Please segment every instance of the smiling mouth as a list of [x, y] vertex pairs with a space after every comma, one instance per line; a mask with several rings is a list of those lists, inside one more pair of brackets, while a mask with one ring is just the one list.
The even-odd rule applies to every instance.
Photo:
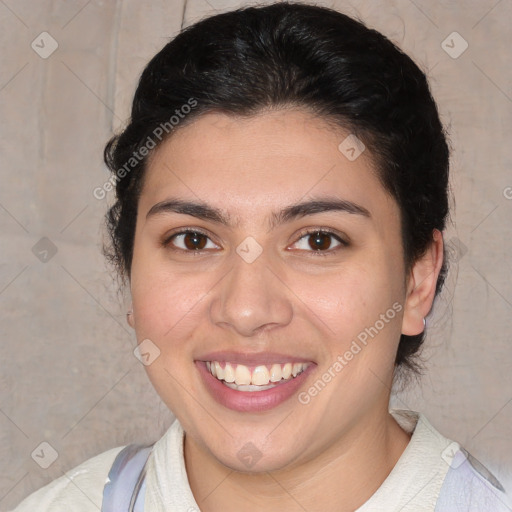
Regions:
[[210, 374], [229, 388], [239, 391], [253, 392], [267, 390], [286, 383], [292, 380], [306, 370], [312, 364], [308, 362], [292, 363], [276, 363], [268, 365], [260, 365], [252, 367], [241, 364], [228, 362], [210, 361], [205, 361], [206, 367]]

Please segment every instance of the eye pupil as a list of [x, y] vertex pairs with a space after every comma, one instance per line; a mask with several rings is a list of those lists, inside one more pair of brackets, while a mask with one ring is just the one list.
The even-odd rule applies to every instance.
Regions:
[[189, 232], [184, 235], [183, 241], [188, 250], [201, 250], [205, 247], [206, 243], [206, 237], [202, 233], [194, 232]]
[[310, 241], [312, 238], [315, 242], [309, 244], [313, 250], [328, 250], [331, 244], [330, 235], [325, 233], [319, 232], [310, 234]]

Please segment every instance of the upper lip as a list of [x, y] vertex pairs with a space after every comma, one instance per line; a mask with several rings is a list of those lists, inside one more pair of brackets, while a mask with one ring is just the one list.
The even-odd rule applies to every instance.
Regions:
[[249, 366], [273, 364], [298, 363], [313, 363], [311, 359], [273, 352], [266, 352], [252, 353], [232, 351], [218, 351], [208, 353], [196, 358], [199, 361], [212, 361], [238, 363]]

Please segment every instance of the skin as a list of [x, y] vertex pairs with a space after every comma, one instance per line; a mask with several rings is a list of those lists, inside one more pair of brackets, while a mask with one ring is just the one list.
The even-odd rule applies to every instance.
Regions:
[[[149, 163], [139, 203], [130, 283], [134, 311], [129, 320], [139, 341], [149, 338], [162, 352], [146, 369], [152, 384], [185, 429], [185, 460], [191, 489], [202, 511], [283, 510], [352, 511], [366, 502], [387, 477], [411, 439], [387, 412], [400, 333], [411, 335], [423, 332], [423, 320], [431, 307], [442, 261], [443, 235], [435, 230], [431, 246], [406, 276], [403, 261], [399, 207], [377, 179], [369, 149], [350, 162], [337, 148], [348, 134], [305, 111], [292, 109], [264, 112], [251, 118], [233, 118], [217, 112], [208, 114], [183, 127], [156, 150]], [[345, 352], [359, 333], [376, 322], [397, 301], [403, 308], [306, 406], [293, 397], [270, 411], [252, 413], [232, 411], [209, 398], [193, 360], [213, 350], [270, 351], [292, 354], [317, 363], [302, 390], [306, 390]], [[344, 212], [322, 212], [268, 228], [269, 213], [299, 201], [327, 196], [349, 200], [369, 210], [371, 218]], [[163, 213], [145, 218], [150, 208], [170, 197], [205, 202], [230, 214], [237, 224], [230, 227], [182, 214]], [[161, 241], [172, 232], [199, 227], [209, 235], [202, 255], [186, 252], [183, 236], [164, 246]], [[325, 258], [314, 251], [314, 237], [300, 233], [307, 228], [329, 229], [350, 242], [341, 247], [335, 238], [327, 238]], [[246, 263], [235, 250], [248, 235], [254, 238], [264, 250], [254, 262]], [[257, 447], [262, 458], [249, 470], [236, 455], [248, 441]]]

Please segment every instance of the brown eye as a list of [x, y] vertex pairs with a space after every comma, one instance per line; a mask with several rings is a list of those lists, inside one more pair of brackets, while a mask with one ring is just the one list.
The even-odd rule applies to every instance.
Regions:
[[194, 232], [189, 233], [185, 234], [183, 240], [185, 245], [187, 249], [192, 250], [199, 250], [203, 249], [206, 245], [206, 237], [200, 233]]
[[309, 242], [309, 246], [314, 250], [328, 250], [331, 245], [332, 235], [327, 234], [322, 232], [315, 232], [317, 233], [312, 233], [308, 235]]
[[[198, 231], [189, 230], [173, 234], [165, 243], [165, 245], [171, 245], [178, 250], [186, 251], [190, 252], [195, 251], [200, 251], [204, 249], [217, 248], [217, 246], [210, 240], [208, 236]], [[212, 246], [207, 247], [209, 242]]]
[[301, 234], [301, 238], [296, 243], [297, 248], [309, 252], [313, 252], [319, 255], [323, 255], [322, 253], [335, 253], [339, 247], [348, 246], [348, 243], [335, 233], [328, 231], [316, 229]]

